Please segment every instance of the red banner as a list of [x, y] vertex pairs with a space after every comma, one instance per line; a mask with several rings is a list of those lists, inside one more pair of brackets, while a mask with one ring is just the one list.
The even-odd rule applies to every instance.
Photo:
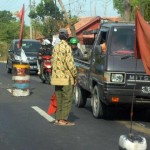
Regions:
[[135, 21], [136, 33], [134, 49], [135, 51], [135, 57], [138, 59], [142, 59], [143, 64], [146, 72], [146, 74], [150, 75], [150, 32], [149, 34], [150, 29], [150, 25], [145, 21], [140, 12], [138, 8], [136, 8], [135, 15]]
[[22, 45], [23, 34], [24, 24], [24, 9], [25, 11], [24, 4], [21, 10], [17, 15], [20, 19], [20, 31], [19, 35], [18, 48], [20, 49]]

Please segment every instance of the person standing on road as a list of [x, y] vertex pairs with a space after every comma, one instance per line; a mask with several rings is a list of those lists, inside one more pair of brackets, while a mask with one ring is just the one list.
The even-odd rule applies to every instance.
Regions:
[[68, 37], [68, 33], [66, 29], [64, 28], [63, 28], [59, 30], [59, 35], [60, 41], [55, 47], [54, 45], [52, 56], [52, 70], [51, 85], [55, 85], [55, 89], [57, 104], [56, 118], [56, 122], [54, 122], [58, 125], [64, 125], [68, 126], [75, 125], [75, 123], [71, 122], [68, 121], [69, 114], [71, 110], [72, 104], [73, 94], [73, 90], [74, 84], [76, 84], [77, 71], [74, 63], [74, 59], [72, 53], [71, 47], [68, 45], [67, 41]]

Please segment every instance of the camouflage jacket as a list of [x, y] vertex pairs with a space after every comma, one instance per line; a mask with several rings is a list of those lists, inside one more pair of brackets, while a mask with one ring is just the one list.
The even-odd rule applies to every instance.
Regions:
[[62, 40], [54, 47], [52, 55], [52, 71], [51, 84], [54, 85], [69, 85], [69, 84], [73, 85], [75, 80], [77, 76], [77, 72], [76, 67], [74, 63], [74, 59], [73, 57], [71, 48], [66, 41]]

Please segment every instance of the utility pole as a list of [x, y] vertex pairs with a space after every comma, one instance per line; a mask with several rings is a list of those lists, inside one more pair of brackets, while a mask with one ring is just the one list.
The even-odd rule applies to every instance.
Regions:
[[55, 21], [56, 19], [56, 0], [54, 0], [55, 6]]
[[61, 7], [62, 11], [63, 11], [68, 24], [69, 24], [72, 35], [72, 36], [76, 37], [76, 34], [74, 24], [71, 23], [67, 13], [64, 6], [62, 2], [62, 0], [58, 0], [59, 3]]
[[[35, 40], [36, 36], [36, 26], [34, 26], [36, 25], [32, 26], [32, 38], [34, 38]], [[35, 0], [33, 0], [32, 5], [32, 9], [35, 10]], [[37, 21], [35, 20], [34, 19], [34, 24], [37, 24], [35, 22]], [[32, 22], [33, 24], [33, 19]], [[33, 35], [34, 32], [34, 37]]]
[[[30, 39], [32, 39], [32, 19], [30, 17]], [[31, 0], [29, 0], [30, 10], [31, 12], [31, 6], [32, 8], [31, 4]]]

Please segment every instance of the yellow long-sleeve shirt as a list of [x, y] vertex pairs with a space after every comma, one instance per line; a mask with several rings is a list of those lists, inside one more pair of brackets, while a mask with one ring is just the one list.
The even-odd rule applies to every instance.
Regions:
[[54, 85], [69, 85], [69, 84], [73, 85], [75, 80], [77, 76], [77, 72], [76, 67], [74, 63], [74, 59], [73, 57], [71, 48], [66, 41], [62, 40], [54, 47], [52, 57], [52, 71], [51, 84]]

